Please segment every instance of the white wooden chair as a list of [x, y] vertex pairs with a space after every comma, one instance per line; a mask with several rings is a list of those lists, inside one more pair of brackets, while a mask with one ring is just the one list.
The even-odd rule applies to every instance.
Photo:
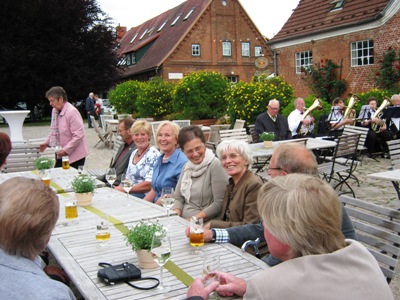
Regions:
[[236, 119], [233, 129], [239, 129], [244, 128], [245, 124], [245, 120]]
[[104, 142], [104, 144], [106, 144], [110, 141], [108, 141], [109, 132], [104, 131], [104, 129], [99, 127], [98, 123], [97, 122], [93, 116], [90, 116], [92, 123], [97, 134], [100, 140], [98, 141], [94, 147], [96, 147], [100, 142]]
[[356, 158], [362, 162], [363, 153], [368, 149], [366, 148], [365, 143], [369, 129], [370, 128], [355, 126], [349, 125], [345, 125], [343, 132], [344, 135], [355, 134], [360, 134], [360, 137], [357, 149], [358, 154]]
[[180, 128], [182, 128], [186, 126], [190, 126], [191, 125], [191, 121], [189, 120], [175, 120], [171, 121], [179, 125]]
[[113, 119], [113, 116], [111, 115], [100, 115], [100, 117], [101, 127], [106, 131], [108, 131], [105, 120], [109, 119]]
[[23, 143], [12, 143], [12, 149], [10, 153], [7, 158], [6, 163], [1, 172], [4, 173], [9, 173], [35, 170], [36, 168], [34, 162], [35, 159], [41, 157], [41, 154], [39, 150], [39, 145], [32, 145], [28, 143], [23, 142]]
[[367, 248], [377, 260], [386, 279], [389, 284], [398, 271], [400, 256], [400, 211], [384, 207], [351, 197], [343, 195], [339, 198], [345, 206], [346, 210], [352, 220], [359, 241], [364, 244]]
[[400, 169], [400, 140], [399, 139], [395, 140], [387, 141], [391, 163], [391, 169]]
[[156, 142], [156, 131], [158, 127], [163, 121], [152, 121], [154, 122], [150, 122], [150, 124], [152, 129], [152, 133], [151, 142], [150, 140], [151, 145], [155, 146], [157, 145]]

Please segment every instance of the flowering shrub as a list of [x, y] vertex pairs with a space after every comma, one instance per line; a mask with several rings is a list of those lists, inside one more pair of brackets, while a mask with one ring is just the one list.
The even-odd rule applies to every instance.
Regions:
[[162, 80], [159, 76], [150, 81], [142, 83], [142, 89], [140, 93], [138, 93], [136, 104], [137, 110], [139, 116], [144, 117], [150, 116], [156, 118], [154, 119], [159, 119], [164, 116], [171, 114], [172, 110], [172, 103], [174, 87], [174, 84], [170, 82]]
[[319, 97], [325, 99], [329, 102], [335, 98], [341, 96], [346, 89], [346, 84], [344, 79], [341, 79], [338, 73], [339, 66], [335, 64], [332, 60], [328, 59], [322, 59], [320, 63], [322, 64], [318, 63], [317, 67], [312, 67], [308, 70], [304, 69], [303, 71], [306, 75], [305, 79], [310, 89]]
[[380, 89], [385, 89], [390, 91], [397, 92], [399, 88], [400, 78], [400, 50], [399, 53], [398, 58], [396, 58], [396, 54], [394, 49], [390, 48], [383, 54], [383, 58], [380, 62], [381, 66], [377, 71], [375, 75], [375, 81], [377, 85]]
[[138, 95], [141, 91], [143, 83], [138, 81], [130, 80], [119, 84], [113, 89], [109, 91], [108, 96], [110, 102], [115, 108], [119, 113], [125, 113], [131, 115], [137, 111], [136, 105], [136, 101], [138, 97]]
[[228, 87], [228, 83], [225, 77], [219, 73], [211, 71], [200, 71], [198, 72], [190, 73], [181, 80], [176, 87], [173, 102], [173, 111], [181, 113], [180, 117], [183, 119], [199, 120], [201, 119], [218, 118], [222, 116], [226, 113], [227, 103], [225, 98]]
[[281, 110], [293, 97], [293, 88], [279, 77], [275, 77], [270, 79], [265, 79], [265, 77], [256, 77], [250, 83], [242, 82], [237, 83], [230, 91], [227, 98], [228, 100], [228, 112], [231, 120], [239, 119], [246, 120], [246, 124], [254, 124], [255, 120], [259, 114], [266, 111], [269, 100], [276, 99], [280, 102]]

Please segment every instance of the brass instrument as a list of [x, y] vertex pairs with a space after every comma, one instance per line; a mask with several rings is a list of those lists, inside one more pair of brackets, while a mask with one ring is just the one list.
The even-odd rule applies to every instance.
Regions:
[[[310, 107], [306, 109], [302, 116], [301, 121], [305, 120], [306, 118], [313, 110], [318, 109], [322, 109], [323, 107], [323, 105], [321, 101], [317, 98], [316, 98], [313, 103]], [[297, 135], [301, 136], [305, 136], [310, 130], [310, 128], [311, 124], [306, 125], [301, 122], [300, 121], [299, 126], [297, 129]]]
[[382, 119], [381, 118], [383, 114], [383, 110], [387, 107], [392, 105], [391, 101], [390, 99], [385, 97], [382, 103], [379, 107], [374, 113], [371, 117], [371, 121], [374, 117], [375, 118], [381, 119], [379, 122], [378, 124], [371, 122], [371, 129], [378, 133], [379, 133], [381, 127], [385, 125], [386, 121], [385, 119]]
[[354, 105], [360, 101], [360, 99], [357, 95], [353, 94], [352, 94], [346, 107], [343, 117], [344, 120], [349, 119], [353, 119], [354, 121], [355, 122], [351, 125], [355, 125], [356, 112], [353, 108]]

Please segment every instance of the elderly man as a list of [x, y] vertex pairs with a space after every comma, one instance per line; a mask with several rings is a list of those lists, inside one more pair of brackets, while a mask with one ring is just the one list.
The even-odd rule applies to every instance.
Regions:
[[[294, 143], [285, 143], [278, 146], [275, 150], [271, 158], [268, 170], [268, 174], [272, 177], [284, 176], [291, 173], [302, 173], [317, 176], [317, 163], [314, 154], [303, 145]], [[260, 242], [265, 242], [263, 234], [264, 230], [262, 222], [255, 224], [250, 224], [224, 229], [211, 228], [210, 230], [205, 230], [204, 235], [205, 242], [210, 242], [225, 243], [229, 242], [239, 247], [248, 240], [253, 240], [260, 238]], [[342, 233], [346, 238], [357, 239], [353, 225], [343, 205], [342, 206]], [[272, 267], [281, 262], [269, 254], [261, 259]]]
[[386, 119], [386, 125], [390, 133], [392, 139], [399, 139], [400, 137], [400, 94], [394, 94], [391, 98], [391, 102], [393, 106], [388, 108], [384, 113], [382, 117], [384, 119]]
[[303, 98], [298, 97], [294, 101], [294, 105], [295, 109], [289, 114], [288, 119], [288, 124], [293, 138], [308, 136], [310, 136], [312, 131], [314, 128], [314, 120], [313, 116], [309, 114], [303, 120], [303, 115], [305, 106], [305, 102]]
[[270, 100], [267, 108], [267, 112], [260, 114], [257, 118], [255, 122], [255, 129], [257, 134], [259, 135], [264, 132], [274, 132], [275, 136], [275, 141], [282, 140], [291, 139], [292, 137], [286, 117], [279, 114], [280, 104], [276, 99]]
[[[280, 265], [260, 271], [249, 278], [243, 279], [227, 273], [218, 272], [214, 275], [220, 284], [211, 286], [222, 296], [230, 296], [236, 295], [246, 299], [349, 299], [358, 300], [393, 299], [392, 293], [376, 260], [368, 250], [360, 243], [354, 240], [345, 239], [341, 231], [341, 205], [337, 194], [328, 183], [314, 176], [302, 174], [290, 174], [274, 178], [262, 186], [258, 195], [258, 209], [264, 223], [264, 236], [268, 243], [271, 253], [282, 261]], [[210, 289], [204, 288], [202, 282], [198, 280], [188, 290], [187, 297], [197, 296], [207, 300]]]
[[95, 116], [95, 108], [94, 104], [95, 102], [94, 97], [94, 93], [91, 92], [85, 102], [85, 107], [88, 120], [88, 128], [93, 128], [93, 126], [91, 121], [90, 116]]

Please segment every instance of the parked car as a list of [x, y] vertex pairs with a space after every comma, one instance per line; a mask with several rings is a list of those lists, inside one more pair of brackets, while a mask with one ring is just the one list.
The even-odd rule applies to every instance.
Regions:
[[109, 99], [102, 99], [103, 107], [103, 114], [113, 115], [118, 113], [117, 112], [113, 105], [110, 104]]

